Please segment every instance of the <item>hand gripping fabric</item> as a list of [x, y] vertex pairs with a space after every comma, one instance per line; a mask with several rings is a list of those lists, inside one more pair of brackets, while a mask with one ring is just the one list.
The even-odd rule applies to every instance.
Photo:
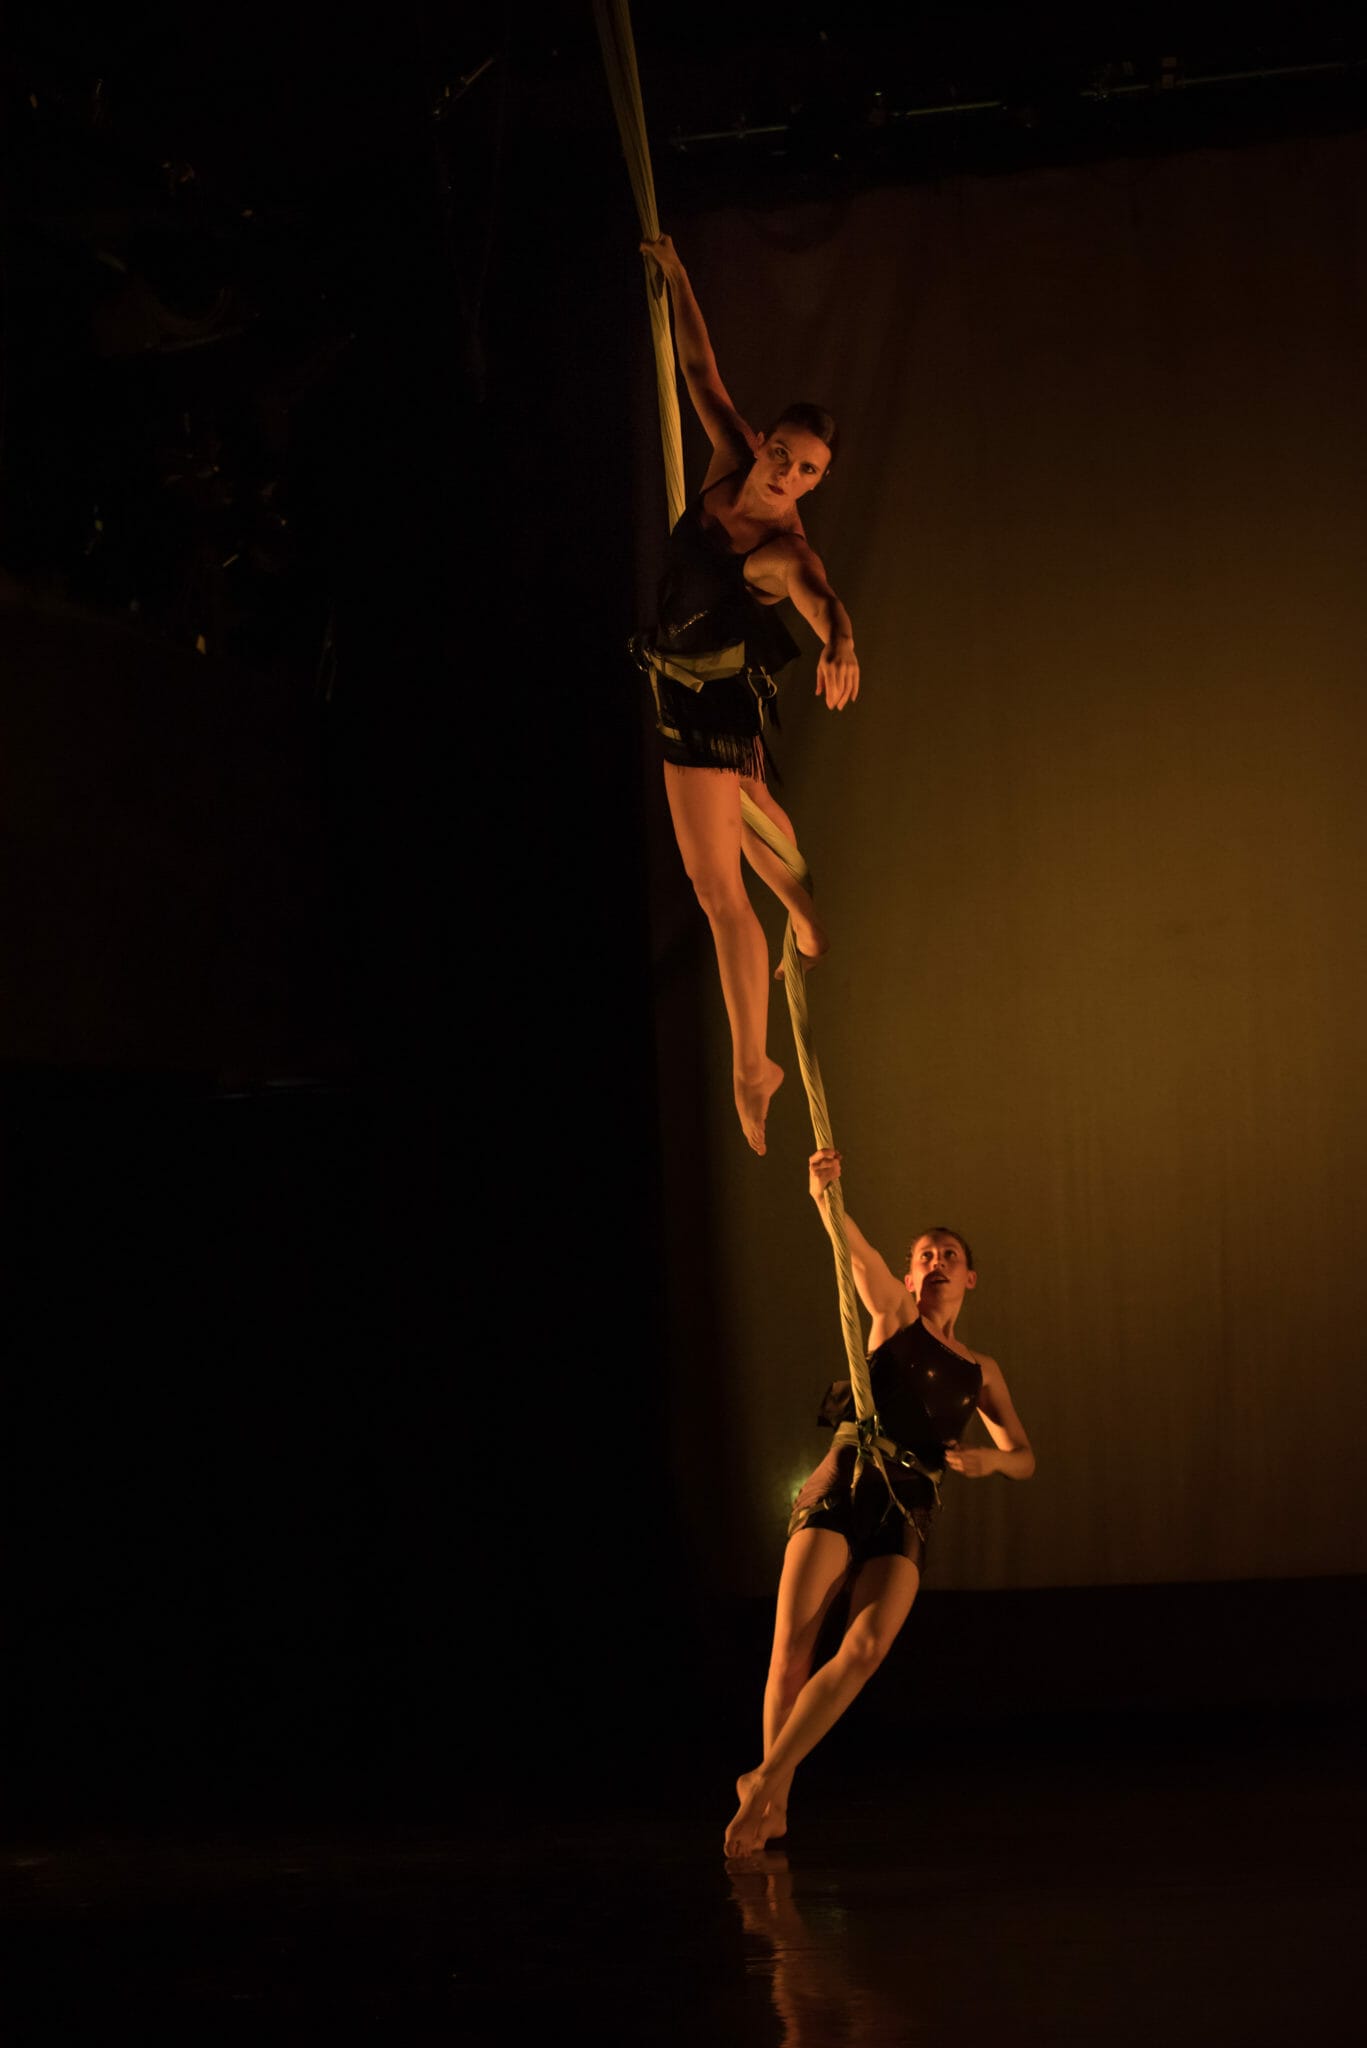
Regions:
[[[658, 239], [659, 229], [652, 170], [627, 0], [595, 0], [594, 13], [612, 100], [644, 240]], [[827, 1210], [838, 1284], [841, 1322], [856, 1416], [858, 1456], [873, 1463], [895, 1499], [877, 1440], [881, 1431], [874, 1404], [845, 1227], [840, 1181], [835, 1179], [827, 1190]], [[684, 511], [682, 444], [675, 361], [663, 278], [647, 256], [647, 287], [654, 349], [670, 528]], [[833, 1147], [831, 1126], [810, 1026], [803, 962], [790, 918], [784, 943], [784, 986], [816, 1144], [821, 1149]], [[743, 822], [782, 862], [795, 879], [810, 892], [812, 878], [797, 846], [741, 791]]]

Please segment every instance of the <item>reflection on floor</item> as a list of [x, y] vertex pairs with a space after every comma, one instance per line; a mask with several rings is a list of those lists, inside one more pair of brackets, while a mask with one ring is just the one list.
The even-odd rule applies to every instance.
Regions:
[[994, 2042], [1251, 2048], [1358, 2041], [1364, 1794], [1356, 1734], [1339, 1714], [1329, 1721], [1090, 1722], [1083, 1738], [1059, 1729], [970, 1730], [926, 1756], [878, 1757], [845, 1784], [811, 1766], [784, 1849], [728, 1868], [719, 1853], [730, 1787], [601, 1815], [568, 1809], [494, 1824], [238, 1831], [217, 1836], [29, 1843], [12, 1860], [21, 1956], [9, 1973], [15, 2042], [70, 2040], [112, 2025], [182, 2040], [444, 2042], [463, 2048], [522, 2041], [817, 2048]]

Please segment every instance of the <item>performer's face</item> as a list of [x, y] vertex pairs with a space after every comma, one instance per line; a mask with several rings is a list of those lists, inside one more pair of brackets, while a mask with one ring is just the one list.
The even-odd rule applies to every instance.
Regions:
[[943, 1310], [961, 1301], [964, 1294], [976, 1287], [976, 1274], [968, 1265], [962, 1245], [950, 1235], [931, 1234], [919, 1238], [913, 1247], [905, 1284], [916, 1297], [920, 1306]]
[[779, 514], [816, 487], [829, 466], [830, 450], [817, 436], [806, 430], [780, 422], [768, 435], [761, 435], [755, 460], [754, 481], [765, 504]]

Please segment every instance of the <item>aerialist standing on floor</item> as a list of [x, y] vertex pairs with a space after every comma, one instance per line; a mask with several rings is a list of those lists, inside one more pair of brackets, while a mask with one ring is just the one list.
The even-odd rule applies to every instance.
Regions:
[[[838, 1430], [835, 1446], [801, 1488], [793, 1508], [779, 1588], [772, 1654], [763, 1707], [764, 1759], [736, 1783], [740, 1805], [725, 1834], [727, 1855], [746, 1855], [786, 1832], [789, 1790], [795, 1769], [842, 1715], [886, 1655], [914, 1605], [943, 1469], [973, 1480], [993, 1474], [1028, 1480], [1036, 1460], [996, 1360], [970, 1351], [957, 1334], [958, 1316], [977, 1279], [968, 1244], [957, 1232], [938, 1226], [916, 1237], [901, 1283], [846, 1214], [845, 1226], [857, 1289], [870, 1316], [869, 1365], [887, 1481], [869, 1460], [859, 1465], [849, 1385], [839, 1381], [827, 1393], [820, 1419]], [[813, 1674], [813, 1657], [823, 1621], [840, 1592], [848, 1591], [848, 1618], [841, 1642], [830, 1660]], [[830, 1232], [828, 1189], [841, 1170], [840, 1153], [822, 1149], [809, 1162], [809, 1189]], [[993, 1447], [963, 1448], [959, 1438], [976, 1409], [986, 1426]]]
[[836, 424], [820, 407], [790, 404], [765, 432], [757, 432], [740, 416], [722, 382], [703, 318], [681, 262], [668, 235], [642, 244], [669, 284], [678, 356], [690, 397], [713, 449], [703, 484], [672, 531], [654, 625], [636, 644], [653, 689], [669, 807], [684, 865], [712, 929], [732, 1039], [734, 1097], [745, 1137], [762, 1154], [768, 1105], [784, 1074], [767, 1053], [768, 958], [764, 935], [742, 880], [742, 855], [784, 903], [804, 957], [816, 959], [829, 945], [806, 891], [742, 822], [741, 790], [794, 840], [793, 826], [766, 788], [763, 721], [775, 674], [799, 651], [771, 608], [788, 596], [822, 642], [815, 689], [831, 709], [842, 709], [858, 696], [859, 674], [850, 619], [804, 535], [798, 505], [830, 471]]

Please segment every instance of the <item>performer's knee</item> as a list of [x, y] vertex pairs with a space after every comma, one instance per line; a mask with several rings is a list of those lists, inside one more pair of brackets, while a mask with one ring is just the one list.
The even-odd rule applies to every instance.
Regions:
[[883, 1662], [897, 1633], [886, 1629], [862, 1617], [853, 1623], [843, 1639], [838, 1653], [846, 1665], [868, 1676]]
[[688, 866], [689, 877], [700, 905], [710, 920], [721, 921], [748, 914], [750, 907], [738, 866], [731, 868], [708, 862]]
[[770, 1682], [786, 1694], [799, 1692], [809, 1675], [815, 1644], [815, 1629], [810, 1629], [794, 1634], [785, 1633], [775, 1639], [770, 1664]]

